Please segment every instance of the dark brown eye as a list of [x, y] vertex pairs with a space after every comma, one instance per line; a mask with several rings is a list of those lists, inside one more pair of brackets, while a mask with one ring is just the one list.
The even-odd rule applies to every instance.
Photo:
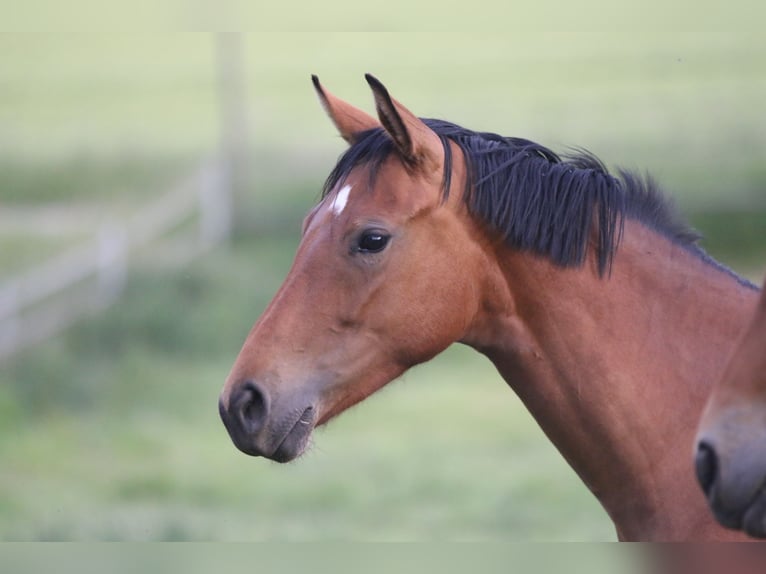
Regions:
[[359, 238], [357, 248], [358, 251], [364, 253], [377, 253], [382, 251], [388, 244], [390, 237], [389, 235], [381, 231], [371, 230], [373, 231], [365, 231]]

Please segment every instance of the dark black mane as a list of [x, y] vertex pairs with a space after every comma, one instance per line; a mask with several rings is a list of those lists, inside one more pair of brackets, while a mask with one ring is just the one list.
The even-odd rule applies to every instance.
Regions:
[[[510, 246], [545, 256], [562, 266], [578, 266], [584, 263], [591, 235], [596, 232], [596, 255], [600, 274], [607, 273], [622, 235], [623, 224], [626, 217], [638, 220], [677, 243], [705, 255], [695, 244], [699, 236], [686, 223], [650, 177], [642, 177], [622, 169], [614, 177], [594, 155], [582, 150], [563, 158], [541, 145], [524, 139], [474, 132], [442, 120], [424, 119], [425, 123], [441, 137], [445, 152], [444, 172], [442, 189], [445, 199], [449, 192], [453, 158], [447, 141], [452, 141], [462, 150], [468, 170], [465, 198], [469, 211], [499, 233]], [[380, 127], [363, 133], [342, 156], [325, 183], [323, 197], [345, 179], [354, 167], [368, 163], [372, 182], [382, 162], [396, 149], [392, 141]]]

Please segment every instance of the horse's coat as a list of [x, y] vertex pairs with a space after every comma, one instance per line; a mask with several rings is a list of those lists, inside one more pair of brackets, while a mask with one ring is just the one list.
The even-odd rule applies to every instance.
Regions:
[[324, 199], [304, 220], [302, 240], [287, 278], [247, 338], [220, 394], [220, 414], [236, 446], [246, 453], [285, 462], [302, 454], [312, 429], [359, 402], [414, 365], [429, 360], [456, 341], [468, 344], [488, 357], [612, 518], [621, 539], [649, 540], [720, 539], [737, 537], [714, 522], [695, 480], [689, 454], [697, 422], [715, 373], [719, 372], [754, 303], [756, 290], [711, 260], [694, 243], [694, 236], [653, 184], [626, 172], [616, 179], [588, 153], [567, 161], [534, 142], [473, 132], [445, 122], [419, 119], [393, 98], [375, 78], [368, 76], [378, 114], [378, 120], [330, 94], [313, 78], [322, 105], [350, 147], [328, 178], [325, 195], [347, 184], [355, 189], [339, 213]]

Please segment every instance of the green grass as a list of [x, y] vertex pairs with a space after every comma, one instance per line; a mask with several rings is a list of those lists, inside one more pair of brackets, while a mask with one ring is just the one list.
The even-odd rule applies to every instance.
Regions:
[[[484, 358], [457, 346], [317, 432], [312, 450], [301, 460], [283, 467], [236, 452], [217, 417], [216, 396], [249, 328], [277, 288], [289, 267], [303, 213], [310, 207], [343, 144], [317, 104], [308, 76], [317, 72], [328, 89], [372, 112], [372, 101], [362, 73], [371, 71], [418, 114], [452, 120], [470, 127], [534, 139], [559, 150], [570, 144], [588, 147], [608, 163], [649, 170], [664, 184], [706, 236], [705, 247], [725, 262], [757, 279], [766, 261], [763, 151], [766, 51], [760, 27], [766, 8], [748, 1], [708, 6], [650, 3], [634, 9], [590, 0], [580, 4], [512, 6], [500, 3], [482, 11], [469, 4], [435, 12], [432, 6], [392, 6], [374, 16], [324, 4], [322, 16], [275, 6], [300, 27], [356, 24], [364, 28], [434, 29], [442, 18], [482, 20], [483, 32], [390, 34], [285, 33], [273, 31], [246, 36], [243, 46], [248, 126], [248, 187], [236, 197], [234, 242], [181, 269], [168, 265], [155, 245], [136, 256], [124, 297], [112, 308], [0, 366], [0, 540], [454, 540], [613, 540], [611, 522]], [[209, 34], [0, 35], [0, 280], [96, 232], [98, 222], [133, 212], [199, 159], [218, 149], [220, 134], [214, 44]], [[54, 229], [19, 215], [53, 207], [63, 218]], [[18, 5], [19, 22], [29, 10]]]
[[4, 202], [30, 207], [41, 204], [83, 202], [97, 203], [124, 200], [131, 197], [133, 202], [146, 202], [181, 174], [186, 173], [192, 166], [191, 160], [164, 156], [160, 158], [144, 157], [135, 155], [105, 156], [98, 154], [84, 154], [42, 162], [31, 159], [7, 157], [0, 161], [0, 171], [3, 183], [2, 195]]
[[[537, 432], [502, 383], [466, 393], [467, 378], [476, 387], [476, 364], [452, 357], [410, 378], [317, 434], [315, 448], [303, 459], [286, 467], [246, 457], [233, 449], [218, 419], [212, 381], [220, 379], [226, 365], [194, 364], [174, 374], [184, 376], [185, 385], [163, 391], [174, 400], [159, 400], [137, 411], [129, 409], [118, 418], [91, 416], [85, 425], [73, 417], [50, 417], [45, 427], [3, 447], [3, 458], [14, 471], [3, 478], [2, 533], [4, 539], [64, 539], [317, 540], [336, 539], [381, 540], [474, 539], [612, 539], [612, 527], [586, 491]], [[171, 408], [186, 409], [186, 416], [168, 416]], [[188, 397], [206, 400], [195, 406]]]
[[692, 212], [690, 220], [703, 236], [702, 244], [711, 255], [754, 280], [760, 283], [766, 270], [766, 210], [754, 206], [748, 210], [732, 208], [728, 209]]
[[[763, 188], [762, 150], [766, 141], [761, 125], [761, 102], [766, 99], [766, 50], [756, 25], [764, 7], [748, 1], [696, 10], [695, 26], [673, 26], [674, 12], [662, 4], [662, 19], [651, 5], [630, 13], [592, 0], [576, 7], [580, 17], [561, 27], [566, 10], [557, 6], [557, 16], [543, 28], [519, 24], [516, 33], [414, 34], [325, 34], [263, 33], [244, 36], [243, 53], [250, 149], [258, 193], [271, 194], [273, 180], [294, 179], [296, 170], [311, 179], [323, 177], [342, 144], [316, 102], [308, 75], [318, 73], [328, 88], [371, 112], [371, 98], [362, 73], [375, 72], [399, 98], [421, 115], [446, 118], [472, 127], [531, 138], [554, 147], [577, 145], [590, 148], [606, 161], [648, 169], [658, 174], [685, 201], [696, 202]], [[43, 43], [36, 36], [0, 34], [0, 147], [4, 158], [43, 162], [83, 157], [115, 164], [127, 154], [142, 158], [189, 157], [216, 149], [220, 132], [214, 42], [208, 34], [123, 35], [47, 35]], [[633, 20], [632, 26], [599, 26], [587, 16], [596, 13]], [[535, 20], [548, 8], [527, 6], [513, 21]], [[739, 15], [737, 25], [724, 26], [718, 10]], [[144, 168], [133, 164], [132, 173]]]
[[[217, 416], [217, 393], [248, 327], [284, 274], [292, 242], [245, 244], [228, 253], [219, 252], [179, 275], [138, 275], [117, 307], [10, 363], [1, 372], [5, 394], [0, 396], [3, 423], [0, 452], [6, 470], [0, 475], [0, 538], [7, 539], [237, 539], [362, 539], [385, 540], [440, 539], [611, 539], [612, 528], [602, 511], [554, 450], [488, 362], [462, 346], [416, 370], [317, 433], [312, 450], [300, 461], [284, 466], [244, 456], [233, 448]], [[167, 312], [172, 297], [187, 313]]]
[[0, 477], [0, 539], [9, 540], [542, 540], [613, 540], [612, 523], [535, 424], [516, 397], [483, 357], [460, 345], [412, 372], [316, 433], [311, 450], [299, 461], [282, 466], [236, 452], [217, 417], [217, 395], [246, 332], [286, 273], [296, 238], [240, 241], [229, 250], [219, 250], [182, 271], [158, 271], [152, 264], [132, 275], [125, 297], [103, 315], [83, 322], [60, 337], [12, 360], [0, 368], [0, 455], [5, 465]]

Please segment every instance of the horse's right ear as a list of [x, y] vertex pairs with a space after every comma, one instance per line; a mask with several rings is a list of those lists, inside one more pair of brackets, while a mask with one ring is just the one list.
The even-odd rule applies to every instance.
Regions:
[[336, 97], [322, 87], [317, 76], [312, 74], [312, 81], [323, 108], [335, 125], [343, 139], [350, 144], [355, 143], [358, 134], [367, 130], [382, 126], [378, 120], [359, 109]]

